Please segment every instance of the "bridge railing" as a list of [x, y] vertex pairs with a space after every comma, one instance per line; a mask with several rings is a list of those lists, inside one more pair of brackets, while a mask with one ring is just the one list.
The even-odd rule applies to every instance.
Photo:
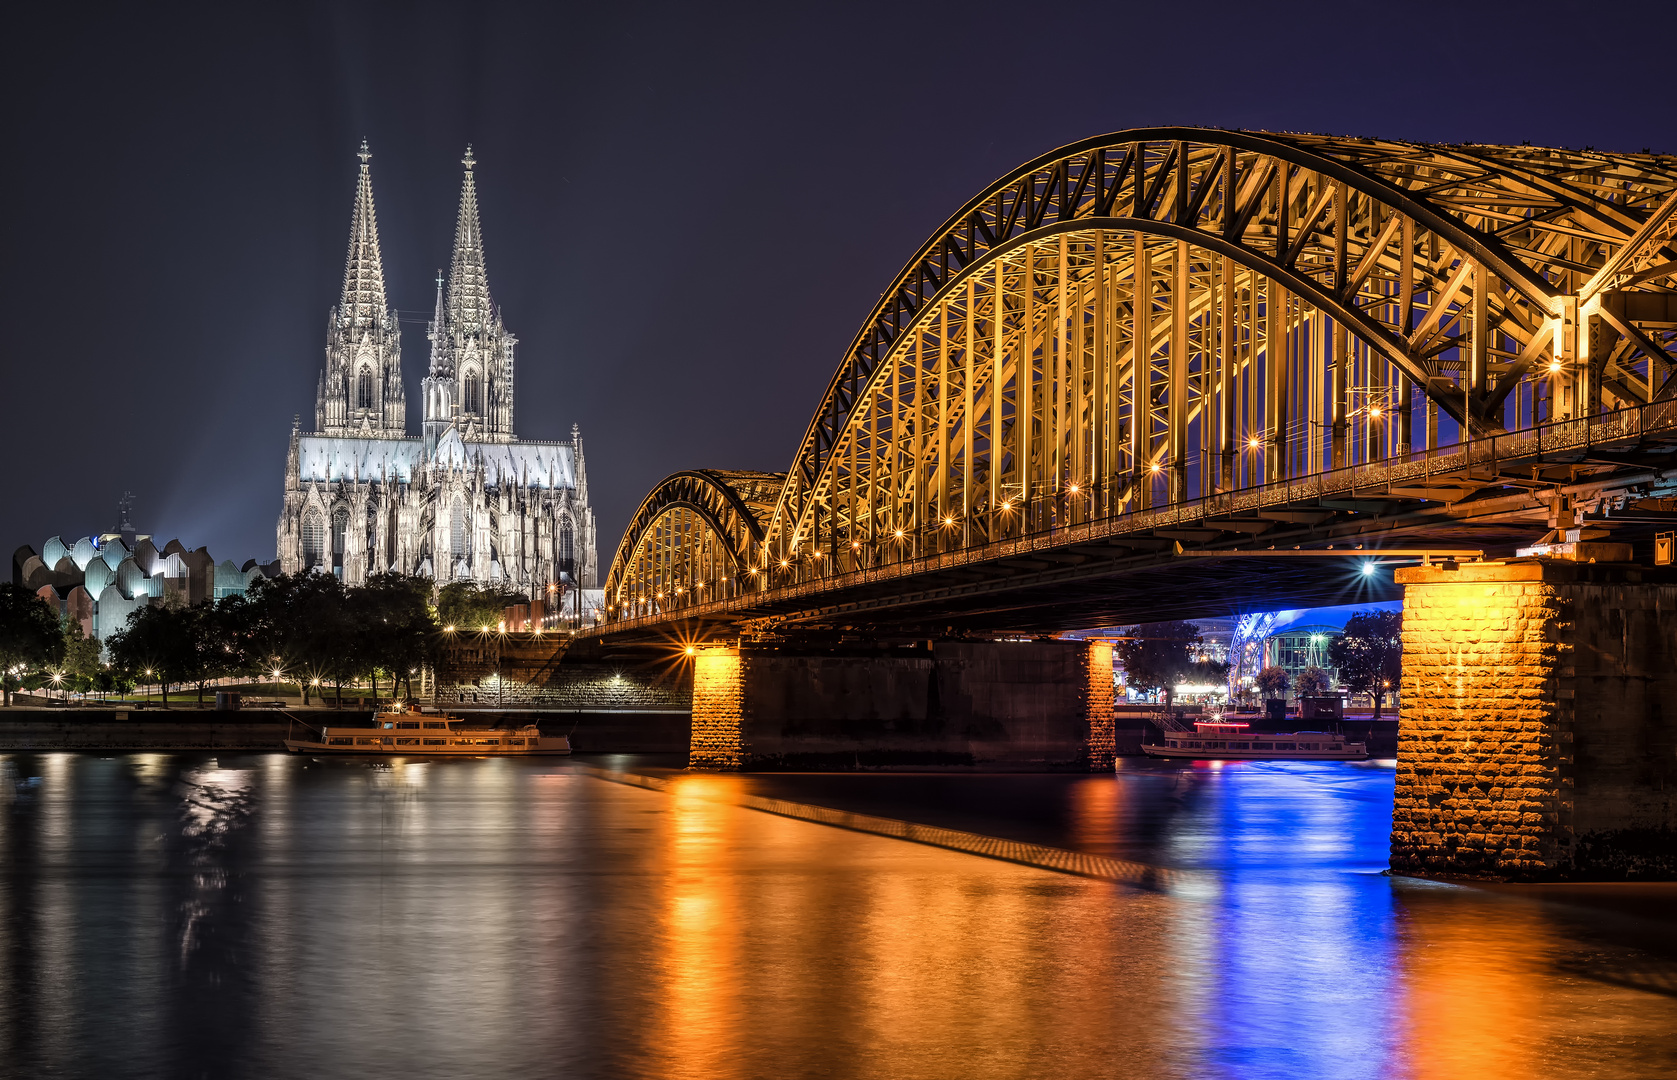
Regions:
[[[731, 581], [698, 584], [660, 598], [636, 597], [610, 611], [601, 632], [656, 625], [680, 616], [724, 616], [833, 589], [901, 579], [937, 570], [1162, 530], [1203, 528], [1208, 520], [1325, 499], [1389, 496], [1396, 488], [1422, 498], [1429, 485], [1470, 489], [1475, 482], [1495, 483], [1505, 468], [1561, 459], [1583, 460], [1592, 448], [1620, 448], [1648, 443], [1677, 443], [1677, 400], [1662, 401], [1582, 418], [1559, 420], [1366, 463], [1183, 500], [1163, 507], [1126, 511], [1108, 516], [1080, 515], [1063, 492], [1022, 501], [1001, 520], [1019, 523], [977, 543], [956, 544], [958, 526], [935, 526], [878, 541], [853, 541], [849, 549], [811, 553], [750, 570]], [[1078, 492], [1088, 508], [1104, 504], [1101, 491]]]

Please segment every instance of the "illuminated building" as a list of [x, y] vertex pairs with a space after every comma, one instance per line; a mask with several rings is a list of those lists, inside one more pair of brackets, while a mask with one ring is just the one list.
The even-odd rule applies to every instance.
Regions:
[[568, 442], [519, 441], [513, 430], [515, 337], [507, 331], [489, 292], [471, 151], [467, 149], [453, 256], [446, 283], [439, 274], [433, 319], [429, 322], [430, 364], [422, 386], [422, 434], [409, 436], [400, 364], [400, 332], [396, 313], [387, 303], [370, 176], [370, 154], [363, 143], [342, 297], [331, 313], [313, 433], [294, 422], [276, 548], [284, 572], [329, 571], [352, 585], [383, 571], [426, 574], [441, 582], [464, 579], [503, 582], [532, 594], [554, 583], [591, 588], [596, 574], [594, 517], [589, 505], [581, 436], [574, 424]]

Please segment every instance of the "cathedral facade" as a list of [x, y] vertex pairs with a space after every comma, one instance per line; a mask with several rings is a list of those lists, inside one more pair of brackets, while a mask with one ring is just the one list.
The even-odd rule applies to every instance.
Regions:
[[325, 365], [318, 384], [314, 431], [304, 432], [298, 419], [292, 429], [277, 543], [280, 570], [330, 572], [352, 585], [382, 571], [426, 574], [441, 583], [465, 579], [503, 584], [530, 594], [594, 589], [597, 572], [594, 516], [589, 505], [581, 436], [574, 424], [569, 442], [524, 442], [513, 434], [513, 400], [516, 338], [505, 329], [488, 287], [471, 151], [467, 149], [453, 255], [446, 281], [439, 275], [433, 316], [428, 326], [429, 366], [422, 387], [421, 434], [408, 434], [398, 321], [386, 298], [370, 174], [370, 154], [363, 142], [342, 297], [329, 316]]

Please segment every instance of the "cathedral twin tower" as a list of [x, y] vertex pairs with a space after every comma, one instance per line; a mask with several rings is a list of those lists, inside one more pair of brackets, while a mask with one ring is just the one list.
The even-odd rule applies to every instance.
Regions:
[[589, 506], [580, 435], [574, 425], [570, 442], [522, 443], [513, 433], [515, 337], [505, 330], [488, 288], [471, 149], [467, 149], [452, 261], [446, 284], [440, 276], [429, 333], [430, 359], [423, 385], [421, 436], [408, 436], [398, 320], [386, 300], [367, 146], [363, 141], [342, 295], [329, 320], [326, 361], [318, 386], [314, 433], [292, 432], [284, 505], [277, 531], [281, 570], [333, 572], [351, 584], [384, 570], [428, 574], [441, 582], [469, 579], [554, 595], [550, 586], [592, 590], [596, 575], [594, 520]]

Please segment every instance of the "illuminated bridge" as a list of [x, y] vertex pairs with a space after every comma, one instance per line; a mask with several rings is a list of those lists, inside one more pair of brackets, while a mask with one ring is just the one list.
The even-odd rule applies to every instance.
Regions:
[[1669, 525], [1677, 391], [1677, 157], [1478, 145], [1429, 145], [1338, 137], [1160, 127], [1090, 138], [1025, 164], [978, 194], [929, 237], [885, 291], [844, 355], [785, 474], [697, 469], [672, 475], [646, 497], [622, 540], [607, 577], [608, 639], [707, 638], [793, 631], [1036, 632], [1229, 612], [1244, 604], [1338, 602], [1394, 595], [1390, 571], [1365, 574], [1360, 560], [1414, 561], [1424, 552], [1500, 555], [1543, 541], [1614, 539], [1651, 552], [1653, 533]]
[[680, 644], [692, 658], [691, 764], [711, 768], [959, 764], [1107, 770], [1129, 738], [1118, 727], [1111, 646], [1059, 636], [1066, 630], [1404, 595], [1404, 661], [1392, 865], [1400, 870], [1512, 877], [1677, 872], [1677, 636], [1677, 574], [1667, 565], [1677, 506], [1677, 159], [1660, 155], [1165, 128], [1125, 131], [1075, 144], [1023, 165], [970, 200], [924, 243], [885, 291], [842, 358], [785, 473], [681, 471], [649, 493], [622, 540], [607, 578], [608, 618], [576, 647], [597, 657]]

